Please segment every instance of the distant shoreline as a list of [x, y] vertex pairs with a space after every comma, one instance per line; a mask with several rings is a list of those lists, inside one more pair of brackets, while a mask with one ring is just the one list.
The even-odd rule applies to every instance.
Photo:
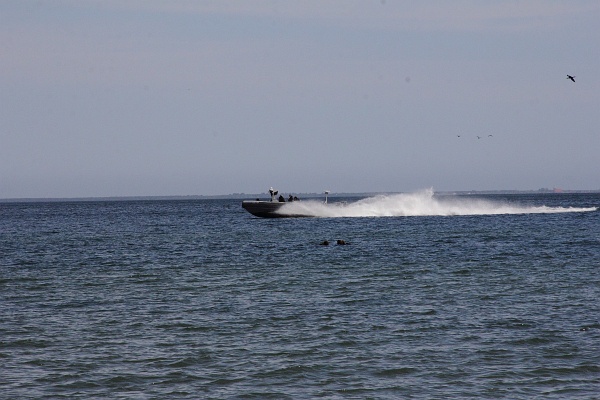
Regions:
[[[4, 198], [0, 199], [0, 203], [68, 202], [86, 202], [109, 201], [154, 201], [177, 200], [221, 200], [225, 199], [240, 200], [250, 200], [258, 198], [265, 199], [268, 197], [268, 193], [257, 193], [253, 194], [241, 193], [235, 193], [226, 195], [195, 195], [151, 196], [117, 196], [95, 197], [35, 198]], [[540, 189], [536, 190], [481, 190], [459, 191], [435, 191], [435, 194], [442, 195], [491, 195], [522, 194], [580, 194], [600, 193], [600, 189], [594, 190], [568, 190], [546, 189]], [[413, 192], [378, 192], [350, 193], [341, 192], [339, 193], [329, 193], [328, 198], [349, 197], [369, 197], [379, 195], [386, 195], [408, 193]], [[319, 198], [324, 197], [324, 193], [293, 193], [300, 198]]]

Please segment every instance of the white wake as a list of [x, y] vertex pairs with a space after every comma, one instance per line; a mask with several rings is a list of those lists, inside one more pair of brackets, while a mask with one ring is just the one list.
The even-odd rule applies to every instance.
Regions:
[[596, 207], [583, 208], [579, 207], [557, 207], [522, 205], [486, 199], [447, 195], [435, 196], [433, 189], [429, 189], [417, 192], [404, 194], [379, 195], [347, 203], [329, 201], [328, 205], [319, 200], [305, 200], [289, 203], [278, 211], [283, 214], [298, 215], [321, 217], [383, 217], [406, 216], [442, 216], [475, 215], [526, 214], [538, 213], [542, 214], [574, 212], [584, 212], [597, 211]]

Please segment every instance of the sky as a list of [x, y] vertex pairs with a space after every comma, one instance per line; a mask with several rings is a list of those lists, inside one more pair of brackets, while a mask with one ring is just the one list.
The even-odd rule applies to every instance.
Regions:
[[[0, 4], [0, 198], [15, 198], [210, 195], [241, 193], [266, 193], [271, 186], [285, 193], [352, 192], [409, 192], [432, 188], [436, 191], [569, 189], [596, 190], [600, 188], [600, 2], [580, 0], [479, 1], [311, 0], [196, 1], [144, 0], [2, 0]], [[575, 84], [566, 78], [574, 74]]]

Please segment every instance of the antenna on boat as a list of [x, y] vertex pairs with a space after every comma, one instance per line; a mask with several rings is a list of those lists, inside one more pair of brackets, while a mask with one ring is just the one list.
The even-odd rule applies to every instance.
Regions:
[[330, 192], [331, 191], [327, 190], [323, 193], [325, 194], [325, 204], [327, 204], [327, 197]]

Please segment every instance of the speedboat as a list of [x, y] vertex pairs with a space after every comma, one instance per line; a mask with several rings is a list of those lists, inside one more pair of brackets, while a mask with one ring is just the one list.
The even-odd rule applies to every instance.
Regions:
[[242, 206], [245, 210], [258, 217], [269, 218], [295, 217], [299, 217], [303, 215], [293, 215], [286, 213], [280, 213], [281, 208], [286, 205], [285, 199], [280, 195], [279, 200], [277, 197], [278, 191], [270, 187], [269, 192], [271, 197], [270, 201], [259, 200], [251, 201], [248, 200], [242, 201]]
[[[302, 217], [310, 217], [315, 215], [303, 214], [289, 210], [286, 212], [286, 206], [290, 206], [292, 202], [286, 202], [282, 195], [278, 199], [277, 197], [278, 191], [270, 187], [269, 192], [271, 197], [271, 201], [259, 200], [246, 200], [242, 201], [242, 207], [247, 211], [253, 215], [264, 218], [279, 218]], [[328, 190], [325, 194], [329, 194]], [[327, 203], [327, 197], [325, 201]]]

